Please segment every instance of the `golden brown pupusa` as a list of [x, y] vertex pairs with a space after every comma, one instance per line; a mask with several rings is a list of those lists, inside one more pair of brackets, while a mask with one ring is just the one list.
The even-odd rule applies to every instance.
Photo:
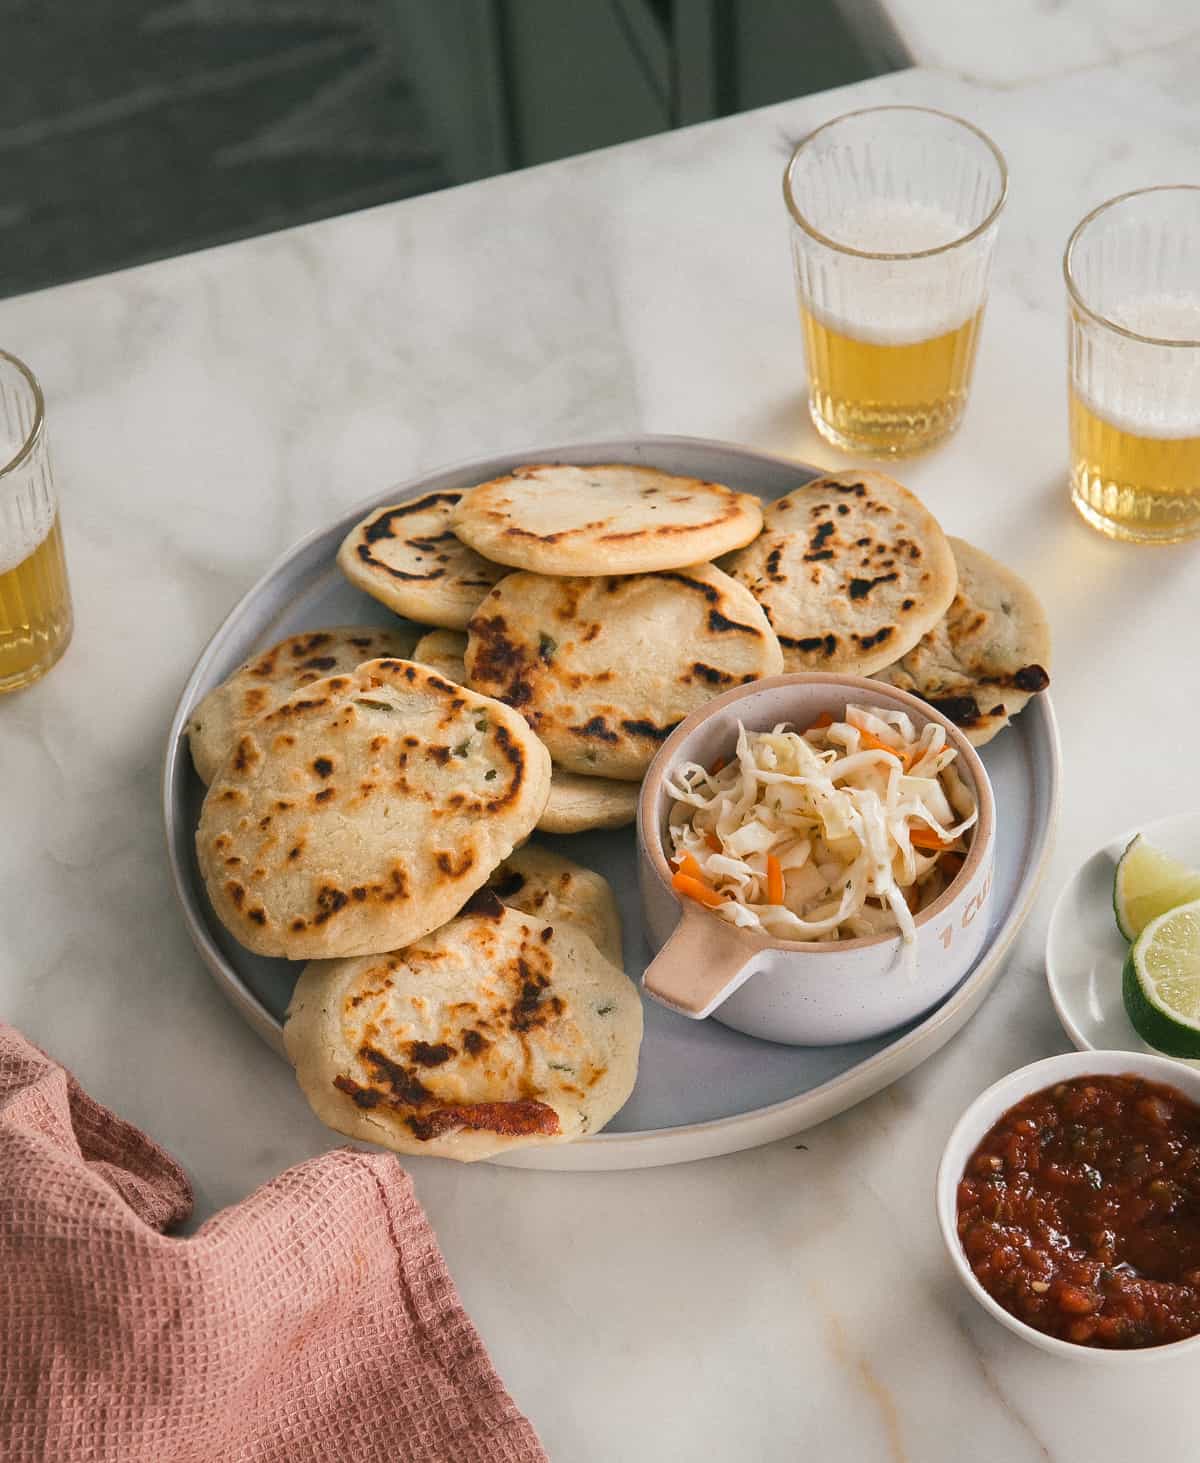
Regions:
[[302, 632], [284, 639], [243, 663], [227, 680], [207, 694], [194, 711], [187, 728], [191, 752], [197, 773], [207, 785], [231, 752], [239, 736], [253, 721], [274, 708], [296, 691], [317, 680], [354, 669], [364, 661], [382, 657], [403, 658], [412, 652], [417, 634], [405, 627], [344, 626]]
[[309, 965], [296, 985], [285, 1027], [285, 1043], [302, 1088], [319, 1118], [341, 1132], [408, 1153], [425, 1153], [470, 1160], [533, 1143], [569, 1141], [601, 1128], [623, 1103], [633, 1086], [642, 1031], [642, 1005], [636, 988], [574, 924], [521, 914], [483, 891], [462, 915], [410, 945], [392, 953]]
[[441, 491], [376, 509], [349, 532], [339, 549], [337, 563], [351, 582], [398, 613], [421, 623], [462, 630], [484, 594], [507, 570], [489, 562], [457, 538], [450, 524], [461, 495], [458, 491]]
[[467, 491], [453, 513], [453, 525], [458, 536], [494, 561], [539, 574], [560, 575], [628, 574], [691, 566], [751, 541], [762, 525], [760, 500], [720, 484], [672, 474], [637, 464], [607, 464], [583, 467], [564, 464], [530, 464]]
[[535, 918], [557, 925], [565, 920], [582, 930], [614, 965], [623, 968], [620, 914], [611, 887], [602, 875], [531, 841], [515, 851], [491, 875], [487, 887], [504, 903]]
[[922, 697], [961, 727], [974, 746], [986, 745], [1028, 702], [1031, 696], [1049, 686], [1050, 632], [1044, 610], [1030, 586], [1014, 572], [963, 540], [950, 538], [958, 572], [958, 588], [952, 604], [940, 621], [898, 662], [877, 673], [877, 678]]
[[880, 472], [849, 472], [816, 479], [770, 504], [764, 515], [764, 531], [753, 543], [721, 562], [729, 574], [747, 587], [764, 610], [780, 641], [786, 669], [872, 674], [907, 652], [943, 615], [955, 594], [956, 570], [950, 546], [935, 519], [912, 494]]
[[574, 773], [638, 780], [671, 730], [691, 711], [722, 691], [783, 669], [777, 638], [750, 592], [709, 563], [687, 568], [636, 575], [559, 578], [523, 573], [509, 575], [490, 592], [469, 624], [466, 666], [470, 683], [521, 711], [550, 750], [556, 764]]
[[415, 663], [384, 658], [304, 688], [246, 731], [208, 790], [197, 831], [198, 860], [215, 911], [232, 934], [256, 953], [303, 959], [362, 953], [406, 944], [448, 919], [535, 824], [549, 795], [550, 760], [520, 715]]

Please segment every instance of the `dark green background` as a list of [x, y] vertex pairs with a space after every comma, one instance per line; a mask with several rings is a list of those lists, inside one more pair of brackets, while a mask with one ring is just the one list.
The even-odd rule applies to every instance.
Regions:
[[899, 64], [905, 58], [868, 0], [269, 0], [0, 0], [0, 295], [15, 293], [438, 188], [860, 78]]

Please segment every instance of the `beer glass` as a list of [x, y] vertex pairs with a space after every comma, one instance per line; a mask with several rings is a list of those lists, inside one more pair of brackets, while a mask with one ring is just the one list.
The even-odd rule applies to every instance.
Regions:
[[965, 406], [977, 345], [996, 230], [1007, 191], [1007, 169], [998, 148], [973, 125], [944, 113], [915, 107], [879, 107], [844, 115], [815, 130], [797, 145], [784, 174], [784, 186], [808, 366], [810, 412], [820, 434], [840, 448], [876, 456], [898, 456], [927, 448], [955, 430]]
[[1172, 186], [1143, 189], [1111, 199], [1086, 216], [1071, 235], [1064, 257], [1069, 317], [1069, 402], [1072, 499], [1084, 519], [1110, 537], [1139, 542], [1172, 542], [1200, 535], [1200, 187]]
[[64, 652], [71, 637], [72, 616], [56, 499], [47, 450], [42, 392], [31, 370], [15, 357], [0, 350], [0, 693], [30, 684], [52, 667]]

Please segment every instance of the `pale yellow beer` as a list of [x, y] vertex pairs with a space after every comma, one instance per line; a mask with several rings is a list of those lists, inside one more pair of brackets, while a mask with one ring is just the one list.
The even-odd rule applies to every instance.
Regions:
[[15, 689], [32, 681], [59, 658], [69, 639], [72, 626], [70, 598], [59, 521], [56, 514], [49, 532], [22, 561], [0, 573], [0, 689]]
[[801, 307], [813, 411], [841, 439], [866, 452], [899, 454], [924, 448], [952, 431], [965, 407], [983, 311], [979, 311], [954, 328], [920, 340], [896, 342], [860, 338], [833, 328], [809, 309]]
[[1073, 498], [1086, 519], [1111, 536], [1171, 542], [1200, 534], [1200, 435], [1150, 436], [1114, 423], [1093, 412], [1073, 387], [1069, 397]]
[[22, 362], [0, 350], [0, 692], [16, 690], [36, 680], [60, 659], [72, 635], [72, 613], [57, 502], [47, 449], [42, 394], [35, 377]]

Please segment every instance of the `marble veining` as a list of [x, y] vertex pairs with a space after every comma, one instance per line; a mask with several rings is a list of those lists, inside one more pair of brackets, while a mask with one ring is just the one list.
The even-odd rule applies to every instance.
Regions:
[[1, 303], [0, 343], [29, 359], [44, 381], [78, 615], [75, 644], [47, 681], [0, 704], [0, 1011], [77, 1071], [90, 1090], [162, 1139], [196, 1178], [200, 1218], [335, 1140], [311, 1117], [290, 1076], [226, 1005], [189, 946], [168, 884], [157, 795], [165, 730], [190, 664], [235, 600], [289, 543], [387, 484], [453, 460], [533, 444], [644, 430], [726, 437], [828, 466], [840, 461], [808, 425], [779, 181], [786, 141], [839, 111], [880, 101], [928, 102], [976, 119], [1007, 152], [1012, 174], [972, 402], [959, 436], [901, 471], [948, 525], [1025, 572], [1042, 590], [1055, 632], [1054, 697], [1063, 728], [1066, 791], [1056, 854], [1036, 909], [988, 1003], [955, 1042], [896, 1086], [798, 1139], [704, 1163], [626, 1174], [559, 1174], [411, 1162], [456, 1281], [503, 1374], [558, 1461], [845, 1459], [845, 1463], [1128, 1463], [1187, 1463], [1196, 1453], [1188, 1376], [1172, 1363], [1113, 1372], [1049, 1359], [993, 1323], [963, 1291], [945, 1263], [932, 1209], [933, 1170], [954, 1118], [982, 1087], [1009, 1069], [1066, 1046], [1046, 996], [1040, 956], [1050, 904], [1072, 867], [1120, 829], [1176, 811], [1197, 785], [1178, 738], [1195, 717], [1194, 679], [1179, 646], [1200, 594], [1200, 551], [1132, 549], [1096, 537], [1067, 507], [1062, 248], [1072, 223], [1101, 198], [1136, 184], [1191, 176], [1200, 129], [1193, 98], [1200, 43], [1191, 40], [1085, 73], [993, 90], [922, 69], [497, 180]]

